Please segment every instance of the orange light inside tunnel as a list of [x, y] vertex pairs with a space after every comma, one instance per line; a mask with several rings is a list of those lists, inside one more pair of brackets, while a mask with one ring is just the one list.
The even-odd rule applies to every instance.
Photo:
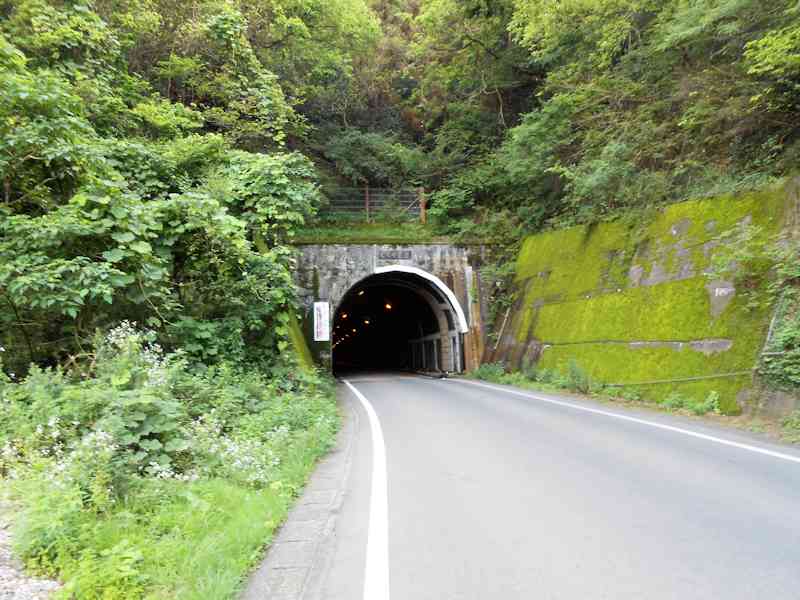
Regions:
[[388, 310], [392, 310], [393, 307], [392, 306], [390, 303], [386, 303], [385, 305], [385, 309]]

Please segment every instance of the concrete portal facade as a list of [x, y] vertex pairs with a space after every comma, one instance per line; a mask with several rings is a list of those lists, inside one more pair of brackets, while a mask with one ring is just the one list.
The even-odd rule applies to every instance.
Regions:
[[303, 310], [303, 330], [315, 358], [320, 364], [330, 365], [332, 356], [331, 343], [314, 341], [314, 302], [329, 302], [331, 320], [349, 291], [362, 282], [376, 276], [395, 279], [406, 288], [412, 288], [429, 303], [440, 323], [439, 332], [413, 341], [410, 349], [414, 367], [427, 370], [462, 371], [478, 367], [484, 348], [484, 304], [479, 270], [484, 254], [480, 246], [463, 247], [446, 244], [385, 245], [380, 244], [345, 244], [339, 245], [300, 245], [295, 275]]

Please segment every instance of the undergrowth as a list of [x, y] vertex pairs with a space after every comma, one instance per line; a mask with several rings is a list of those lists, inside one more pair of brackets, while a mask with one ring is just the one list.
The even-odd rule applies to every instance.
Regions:
[[77, 375], [64, 370], [35, 368], [20, 382], [0, 374], [0, 474], [8, 483], [18, 514], [14, 536], [16, 551], [33, 571], [58, 578], [66, 584], [56, 597], [104, 600], [150, 598], [217, 599], [236, 597], [243, 577], [282, 520], [317, 458], [332, 445], [338, 422], [331, 384], [293, 368], [270, 379], [256, 371], [246, 372], [225, 363], [206, 368], [191, 367], [181, 353], [165, 354], [149, 334], [125, 323], [98, 341], [92, 375]]
[[800, 443], [800, 410], [795, 410], [795, 411], [782, 420], [782, 433], [785, 440], [792, 443]]
[[[702, 398], [687, 396], [674, 391], [659, 397], [650, 393], [646, 395], [635, 387], [607, 387], [595, 381], [574, 361], [570, 361], [566, 374], [560, 371], [543, 368], [530, 370], [526, 372], [514, 371], [508, 373], [502, 363], [491, 363], [483, 364], [468, 374], [469, 377], [495, 383], [542, 391], [560, 391], [565, 390], [586, 395], [599, 396], [613, 400], [634, 403], [645, 402], [670, 411], [687, 411], [696, 415], [704, 415], [710, 413], [720, 414], [720, 393], [712, 391]], [[800, 439], [800, 418], [798, 418], [798, 439]]]

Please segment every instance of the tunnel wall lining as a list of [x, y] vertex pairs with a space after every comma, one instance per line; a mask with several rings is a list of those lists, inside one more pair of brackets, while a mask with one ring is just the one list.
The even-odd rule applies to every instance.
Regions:
[[[460, 372], [465, 369], [462, 359], [463, 333], [452, 318], [453, 314], [460, 310], [463, 318], [463, 311], [452, 293], [441, 280], [416, 268], [394, 266], [381, 269], [377, 272], [355, 283], [344, 295], [342, 299], [332, 312], [335, 327], [341, 313], [351, 295], [358, 290], [375, 286], [400, 287], [410, 291], [429, 306], [436, 322], [436, 331], [426, 334], [420, 331], [421, 336], [408, 340], [409, 347], [410, 365], [416, 371], [435, 371]], [[331, 351], [335, 351], [335, 343]]]

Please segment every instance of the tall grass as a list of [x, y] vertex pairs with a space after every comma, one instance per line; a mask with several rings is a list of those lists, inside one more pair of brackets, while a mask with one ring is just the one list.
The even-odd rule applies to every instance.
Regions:
[[14, 532], [15, 550], [31, 570], [60, 578], [65, 584], [58, 597], [85, 600], [189, 599], [220, 600], [237, 597], [245, 575], [284, 518], [318, 458], [331, 447], [339, 421], [331, 384], [313, 376], [286, 373], [274, 378], [224, 365], [211, 369], [190, 368], [180, 356], [166, 355], [130, 327], [115, 331], [98, 347], [94, 375], [88, 379], [60, 371], [35, 369], [20, 383], [0, 377], [0, 474], [5, 478], [18, 511]]

